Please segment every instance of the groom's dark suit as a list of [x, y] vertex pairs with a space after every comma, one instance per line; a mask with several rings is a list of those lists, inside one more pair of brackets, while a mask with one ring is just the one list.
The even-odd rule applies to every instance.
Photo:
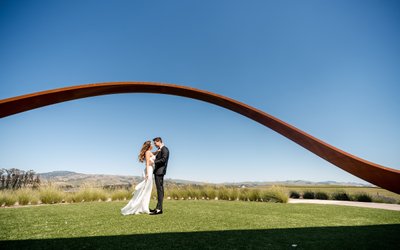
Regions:
[[153, 172], [155, 177], [155, 181], [157, 190], [158, 201], [157, 204], [156, 209], [162, 210], [163, 201], [164, 195], [163, 178], [166, 173], [168, 163], [169, 155], [169, 151], [167, 147], [163, 146], [157, 154], [154, 163], [155, 163], [155, 167]]

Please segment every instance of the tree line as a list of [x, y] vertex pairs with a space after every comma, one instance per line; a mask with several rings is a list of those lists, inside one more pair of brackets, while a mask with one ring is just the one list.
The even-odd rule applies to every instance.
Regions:
[[39, 175], [35, 173], [36, 172], [32, 170], [26, 171], [15, 168], [7, 169], [3, 168], [1, 169], [0, 170], [0, 190], [5, 189], [18, 189], [24, 187], [32, 188], [36, 188], [39, 187], [41, 181]]

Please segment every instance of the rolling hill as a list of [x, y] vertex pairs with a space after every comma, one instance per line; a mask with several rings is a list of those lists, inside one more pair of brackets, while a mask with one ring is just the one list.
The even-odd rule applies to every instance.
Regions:
[[[51, 171], [53, 172], [39, 173], [41, 180], [45, 182], [50, 182], [56, 185], [73, 188], [83, 186], [81, 185], [102, 186], [127, 186], [139, 183], [142, 179], [142, 177], [138, 176], [96, 174], [86, 174], [68, 171]], [[316, 182], [301, 180], [293, 180], [269, 182], [234, 182], [214, 183], [210, 183], [186, 180], [178, 179], [165, 178], [165, 185], [190, 185], [220, 184], [230, 186], [244, 186], [249, 187], [273, 185], [292, 186], [313, 186], [317, 185], [348, 186], [365, 186], [370, 187], [371, 185], [349, 182], [342, 182], [330, 181]]]

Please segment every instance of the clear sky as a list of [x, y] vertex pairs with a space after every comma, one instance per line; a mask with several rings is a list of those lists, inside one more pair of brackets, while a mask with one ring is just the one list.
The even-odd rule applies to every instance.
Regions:
[[[400, 170], [400, 1], [231, 1], [77, 1], [0, 1], [0, 99], [56, 88], [91, 83], [117, 81], [152, 81], [178, 84], [210, 91], [230, 97], [262, 110], [334, 146], [367, 160]], [[210, 182], [241, 181], [327, 180], [365, 182], [323, 160], [273, 131], [238, 114], [204, 102], [180, 97], [156, 94], [118, 94], [71, 101], [34, 110], [8, 117], [0, 120], [0, 167], [7, 168], [33, 169], [37, 172], [60, 170], [94, 173], [140, 175], [143, 167], [136, 159], [142, 142], [160, 135], [170, 149], [171, 155], [166, 177]]]

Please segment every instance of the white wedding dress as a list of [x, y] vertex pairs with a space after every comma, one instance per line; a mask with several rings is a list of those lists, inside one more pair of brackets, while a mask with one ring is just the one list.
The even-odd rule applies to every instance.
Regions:
[[146, 161], [145, 164], [145, 168], [143, 171], [142, 175], [144, 179], [139, 183], [135, 187], [133, 194], [133, 196], [127, 205], [120, 210], [123, 215], [138, 214], [143, 213], [150, 214], [149, 207], [153, 183], [153, 173], [155, 156], [151, 156], [150, 161], [150, 165], [148, 173], [148, 178], [146, 179], [144, 178], [146, 173]]

